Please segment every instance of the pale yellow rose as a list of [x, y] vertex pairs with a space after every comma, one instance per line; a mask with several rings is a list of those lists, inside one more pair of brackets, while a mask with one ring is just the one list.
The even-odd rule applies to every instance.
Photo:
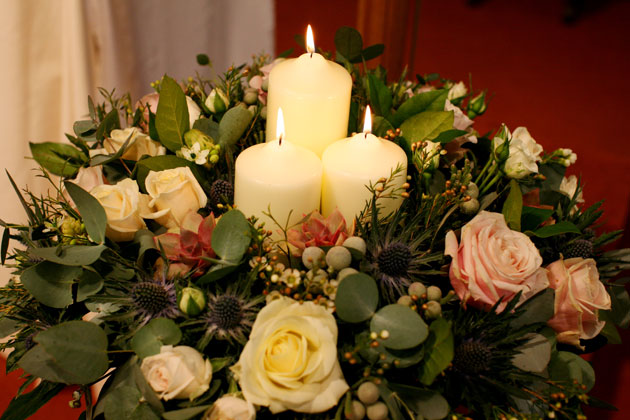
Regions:
[[105, 139], [104, 144], [106, 151], [110, 154], [116, 153], [124, 144], [127, 139], [130, 139], [128, 146], [122, 156], [123, 159], [133, 160], [137, 160], [144, 155], [152, 156], [165, 155], [166, 149], [158, 142], [153, 140], [147, 135], [143, 133], [136, 127], [112, 130], [109, 137]]
[[207, 200], [207, 196], [192, 173], [189, 167], [179, 167], [158, 172], [150, 171], [145, 181], [146, 190], [151, 198], [149, 205], [157, 212], [151, 217], [156, 219], [159, 223], [168, 228], [177, 228], [180, 224], [186, 214], [190, 211], [196, 211], [206, 206]]
[[107, 218], [106, 236], [114, 241], [127, 241], [132, 240], [137, 231], [146, 227], [143, 218], [151, 218], [148, 206], [149, 196], [140, 193], [137, 183], [133, 180], [129, 179], [125, 179], [114, 185], [100, 185], [93, 188], [90, 192], [100, 203], [106, 212]]
[[229, 396], [224, 396], [215, 401], [209, 410], [204, 413], [202, 420], [254, 420], [256, 417], [256, 412], [254, 407], [251, 403], [240, 398]]
[[244, 396], [251, 403], [262, 406], [268, 406], [272, 414], [288, 410], [307, 413], [316, 413], [325, 411], [335, 406], [341, 397], [349, 388], [343, 376], [337, 357], [337, 327], [334, 317], [324, 308], [312, 302], [299, 303], [291, 299], [283, 298], [271, 302], [259, 312], [246, 345], [242, 352], [238, 363], [231, 368], [238, 380]]
[[192, 400], [206, 392], [209, 388], [209, 384], [212, 378], [212, 367], [210, 361], [206, 359], [194, 348], [186, 346], [169, 346], [162, 346], [159, 354], [147, 357], [142, 361], [141, 370], [147, 382], [162, 400], [179, 399], [188, 399]]

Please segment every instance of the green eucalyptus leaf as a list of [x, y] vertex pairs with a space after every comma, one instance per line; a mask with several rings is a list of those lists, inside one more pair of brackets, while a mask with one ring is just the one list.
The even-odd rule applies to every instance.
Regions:
[[431, 385], [437, 376], [448, 367], [452, 360], [454, 353], [454, 340], [450, 323], [442, 318], [438, 318], [432, 322], [429, 328], [430, 332], [429, 336], [425, 344], [426, 352], [425, 360], [421, 368], [420, 382], [426, 385]]
[[111, 392], [105, 401], [105, 407], [104, 412], [106, 420], [118, 420], [122, 419], [129, 420], [158, 420], [160, 417], [153, 411], [148, 403], [144, 399], [140, 391], [135, 387], [126, 385], [122, 385]]
[[545, 323], [553, 316], [554, 312], [555, 290], [548, 288], [529, 299], [519, 308], [521, 312], [518, 318], [511, 322], [511, 327], [515, 329], [528, 325], [539, 323]]
[[146, 252], [154, 250], [152, 252], [158, 251], [158, 248], [156, 247], [154, 239], [155, 235], [150, 230], [146, 229], [141, 229], [135, 233], [133, 242], [138, 245], [138, 256], [137, 261], [139, 262], [143, 261], [144, 256]]
[[532, 333], [526, 335], [527, 341], [522, 345], [516, 348], [518, 351], [512, 359], [512, 364], [522, 370], [540, 374], [544, 372], [550, 360], [551, 356], [552, 345], [547, 339], [546, 337], [540, 334]]
[[571, 222], [567, 221], [561, 221], [555, 224], [544, 226], [540, 228], [533, 232], [529, 231], [524, 233], [526, 233], [531, 236], [535, 236], [541, 238], [547, 238], [567, 233], [575, 233], [580, 234], [581, 232], [577, 226]]
[[101, 290], [104, 284], [104, 280], [97, 272], [89, 270], [84, 270], [79, 279], [77, 293], [77, 301], [80, 302], [97, 293]]
[[110, 135], [111, 131], [115, 129], [120, 129], [120, 121], [118, 111], [117, 109], [112, 109], [103, 119], [98, 127], [96, 131], [95, 136], [97, 140], [101, 141]]
[[334, 39], [336, 50], [349, 60], [351, 61], [361, 56], [363, 48], [363, 43], [361, 35], [356, 29], [348, 26], [342, 26], [336, 31]]
[[623, 285], [614, 285], [609, 288], [609, 292], [611, 299], [611, 311], [600, 311], [600, 313], [605, 312], [609, 313], [609, 319], [617, 325], [618, 325], [622, 328], [627, 328], [630, 324], [630, 296]]
[[61, 245], [56, 247], [38, 248], [32, 248], [31, 253], [36, 256], [44, 259], [48, 261], [68, 266], [79, 266], [90, 265], [99, 259], [103, 251], [107, 249], [107, 246], [103, 245], [90, 246], [88, 245], [73, 245], [63, 246]]
[[579, 356], [573, 353], [564, 351], [560, 351], [552, 355], [548, 369], [549, 375], [551, 380], [570, 383], [575, 381], [586, 386], [586, 393], [591, 390], [595, 382], [595, 373], [591, 365]]
[[211, 119], [207, 118], [201, 118], [196, 120], [193, 125], [193, 129], [197, 129], [207, 135], [215, 141], [217, 141], [219, 137], [219, 124]]
[[437, 420], [445, 418], [449, 412], [449, 405], [445, 398], [438, 392], [401, 384], [390, 383], [389, 387], [396, 392], [405, 404], [416, 413], [420, 414], [422, 419], [431, 420]]
[[34, 414], [50, 400], [65, 388], [64, 384], [42, 381], [35, 389], [27, 393], [22, 394], [13, 398], [2, 414], [0, 420], [23, 420], [28, 418]]
[[19, 322], [4, 316], [0, 318], [0, 338], [4, 338], [8, 336], [17, 332], [22, 329], [22, 324]]
[[547, 220], [553, 215], [554, 211], [553, 209], [544, 209], [526, 206], [523, 206], [521, 216], [521, 230], [523, 231], [534, 230]]
[[253, 116], [247, 108], [240, 106], [236, 106], [229, 109], [223, 116], [219, 124], [218, 135], [218, 142], [223, 150], [235, 145], [248, 128]]
[[76, 205], [85, 225], [86, 230], [91, 240], [96, 243], [103, 243], [105, 240], [105, 234], [107, 223], [107, 216], [105, 210], [96, 198], [82, 188], [71, 182], [67, 181], [63, 184]]
[[93, 382], [106, 372], [109, 365], [107, 351], [107, 336], [101, 328], [92, 323], [84, 321], [70, 321], [58, 324], [38, 333], [33, 340], [39, 344], [30, 350], [20, 359], [19, 364], [26, 372], [50, 381], [71, 384], [87, 384]]
[[251, 242], [251, 236], [249, 223], [243, 214], [238, 210], [230, 210], [221, 217], [213, 231], [211, 242], [212, 248], [219, 257], [223, 260], [230, 263], [239, 263]]
[[388, 130], [393, 130], [394, 128], [390, 122], [382, 116], [377, 115], [373, 117], [372, 133], [379, 137], [385, 137]]
[[165, 75], [162, 80], [160, 87], [160, 95], [155, 120], [155, 126], [160, 140], [165, 147], [170, 150], [175, 152], [181, 148], [184, 133], [189, 130], [189, 117], [186, 99], [184, 92], [177, 82], [173, 79]]
[[401, 105], [391, 119], [392, 123], [395, 127], [399, 127], [406, 120], [415, 115], [425, 111], [443, 111], [448, 94], [448, 89], [441, 89], [421, 93], [413, 96]]
[[373, 74], [369, 74], [368, 78], [369, 96], [370, 104], [376, 114], [388, 118], [391, 112], [392, 102], [392, 95], [391, 93], [383, 81]]
[[81, 151], [71, 145], [52, 142], [45, 142], [43, 143], [29, 143], [32, 156], [38, 164], [51, 173], [55, 175], [66, 177], [71, 177], [75, 175], [87, 158]]
[[378, 304], [379, 296], [377, 284], [371, 276], [363, 273], [355, 273], [344, 278], [340, 283], [338, 287], [335, 299], [336, 314], [341, 319], [347, 322], [355, 323], [362, 322], [370, 318], [374, 314]]
[[370, 330], [380, 335], [383, 330], [389, 333], [388, 339], [382, 340], [382, 344], [389, 348], [396, 350], [401, 350], [415, 347], [424, 341], [428, 337], [429, 329], [424, 321], [417, 312], [406, 306], [397, 304], [391, 304], [382, 308], [373, 315], [370, 324]]
[[138, 356], [138, 357], [143, 358], [160, 353], [160, 350], [163, 345], [175, 345], [179, 343], [182, 337], [182, 332], [173, 320], [165, 318], [157, 318], [152, 320], [138, 331], [131, 340], [131, 347]]
[[[603, 328], [600, 333], [604, 337], [607, 339], [608, 343], [613, 344], [621, 344], [622, 340], [618, 330], [616, 326], [611, 322], [606, 322]], [[601, 311], [598, 319], [607, 321], [606, 316], [602, 316]]]
[[162, 418], [166, 420], [187, 420], [195, 417], [204, 412], [212, 406], [210, 405], [203, 405], [201, 406], [191, 407], [162, 413]]
[[423, 141], [431, 141], [437, 137], [443, 132], [452, 129], [454, 119], [452, 111], [425, 111], [411, 117], [404, 121], [400, 127], [402, 131], [402, 135], [410, 145], [413, 143]]
[[506, 222], [510, 229], [521, 232], [521, 218], [523, 203], [522, 193], [519, 184], [516, 180], [512, 179], [509, 184], [510, 188], [507, 199], [504, 203], [502, 211]]
[[545, 176], [545, 179], [542, 185], [541, 190], [548, 190], [559, 191], [561, 183], [566, 171], [566, 167], [557, 163], [549, 162], [551, 163], [541, 164], [539, 166], [539, 173]]
[[81, 137], [88, 136], [95, 133], [97, 128], [92, 120], [83, 120], [77, 121], [73, 124], [73, 131], [77, 137]]
[[229, 265], [221, 264], [216, 264], [209, 269], [203, 276], [196, 280], [196, 284], [201, 285], [214, 282], [222, 278], [235, 271], [239, 267], [234, 264]]
[[48, 261], [44, 261], [28, 268], [23, 272], [20, 279], [25, 288], [40, 302], [47, 306], [55, 308], [63, 308], [73, 303], [72, 292], [72, 285], [80, 276], [83, 270], [81, 267], [75, 267], [57, 264]]

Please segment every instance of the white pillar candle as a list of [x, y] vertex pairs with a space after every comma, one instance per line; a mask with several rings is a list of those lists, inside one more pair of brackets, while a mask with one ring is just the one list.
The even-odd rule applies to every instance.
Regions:
[[275, 138], [277, 109], [282, 108], [285, 115], [287, 136], [294, 143], [313, 151], [320, 157], [328, 145], [335, 141], [346, 137], [347, 133], [352, 85], [352, 79], [348, 72], [341, 66], [316, 53], [309, 24], [309, 31], [307, 35], [307, 48], [308, 52], [295, 59], [289, 59], [281, 62], [274, 66], [269, 76], [269, 86], [267, 108], [267, 129], [266, 134], [267, 142]]
[[407, 157], [404, 151], [393, 142], [379, 138], [369, 132], [371, 128], [371, 120], [369, 106], [366, 111], [366, 120], [363, 133], [359, 133], [351, 137], [334, 142], [325, 151], [322, 158], [323, 169], [322, 192], [322, 214], [328, 217], [337, 207], [345, 218], [347, 223], [351, 223], [365, 207], [367, 202], [371, 200], [372, 194], [367, 188], [370, 184], [375, 185], [380, 178], [389, 178], [399, 165], [402, 169], [390, 184], [392, 189], [399, 189], [397, 198], [380, 198], [377, 203], [381, 209], [378, 215], [383, 216], [391, 213], [399, 208], [403, 199], [399, 194], [406, 179]]
[[235, 192], [234, 201], [236, 208], [243, 212], [247, 217], [254, 216], [265, 222], [265, 228], [274, 232], [272, 239], [277, 240], [282, 238], [276, 231], [279, 229], [269, 217], [262, 213], [270, 211], [274, 219], [284, 226], [288, 222], [289, 227], [295, 224], [306, 214], [319, 209], [321, 189], [322, 167], [320, 159], [311, 151], [282, 139], [282, 109], [278, 114], [279, 139], [249, 147], [238, 156], [235, 165]]

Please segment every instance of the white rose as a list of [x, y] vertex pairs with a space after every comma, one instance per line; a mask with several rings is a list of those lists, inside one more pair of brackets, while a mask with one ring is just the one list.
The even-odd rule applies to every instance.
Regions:
[[168, 228], [173, 228], [178, 227], [186, 214], [190, 211], [196, 211], [205, 206], [207, 202], [207, 196], [192, 173], [189, 167], [180, 167], [157, 172], [150, 171], [145, 181], [146, 190], [151, 198], [149, 205], [157, 211], [153, 216], [159, 223]]
[[[578, 187], [578, 178], [574, 175], [567, 177], [563, 177], [563, 178], [559, 187], [560, 192], [569, 197], [569, 198], [573, 198], [575, 194]], [[584, 199], [581, 190], [577, 196], [576, 203], [584, 203]]]
[[148, 206], [149, 197], [140, 193], [137, 183], [133, 180], [129, 179], [125, 179], [114, 185], [100, 185], [93, 188], [90, 192], [100, 203], [105, 210], [107, 217], [107, 221], [106, 236], [114, 241], [127, 241], [132, 240], [137, 231], [146, 227], [143, 217], [148, 218], [150, 214]]
[[187, 398], [191, 400], [201, 395], [207, 391], [212, 377], [212, 366], [208, 359], [204, 360], [203, 356], [194, 348], [186, 346], [171, 346], [162, 346], [159, 354], [147, 357], [142, 361], [141, 370], [148, 383], [161, 399], [166, 400]]
[[[504, 168], [506, 175], [511, 178], [520, 179], [525, 177], [533, 173], [538, 173], [538, 167], [537, 162], [541, 160], [540, 154], [542, 153], [543, 149], [531, 136], [525, 127], [518, 127], [511, 136], [511, 140], [509, 146], [509, 155]], [[495, 137], [494, 142], [495, 149], [505, 142], [501, 137]]]
[[447, 99], [450, 100], [457, 99], [462, 97], [466, 95], [468, 91], [466, 85], [461, 81], [452, 86], [449, 91], [448, 94]]
[[349, 388], [344, 378], [337, 359], [337, 327], [334, 317], [324, 308], [312, 302], [299, 303], [291, 299], [283, 298], [270, 303], [260, 311], [253, 326], [249, 339], [242, 352], [238, 363], [231, 368], [238, 380], [246, 400], [256, 405], [268, 406], [272, 414], [288, 410], [299, 412], [312, 413], [323, 412], [335, 406], [341, 397]]
[[233, 396], [224, 396], [215, 401], [210, 409], [206, 412], [202, 418], [202, 420], [254, 420], [256, 417], [255, 407], [247, 401]]
[[201, 114], [201, 110], [194, 100], [188, 96], [186, 96], [187, 107], [189, 115], [189, 122], [190, 128], [192, 128], [195, 121], [199, 118]]
[[112, 154], [117, 152], [124, 144], [129, 137], [130, 141], [127, 148], [122, 156], [123, 159], [134, 160], [138, 160], [144, 155], [152, 156], [165, 155], [166, 149], [158, 142], [153, 140], [147, 135], [143, 133], [135, 127], [111, 130], [110, 137], [105, 139], [104, 146], [108, 153]]
[[454, 115], [454, 119], [453, 128], [459, 130], [467, 130], [473, 125], [473, 121], [465, 115], [461, 109], [458, 106], [454, 105], [447, 99], [445, 102], [444, 111], [453, 111]]

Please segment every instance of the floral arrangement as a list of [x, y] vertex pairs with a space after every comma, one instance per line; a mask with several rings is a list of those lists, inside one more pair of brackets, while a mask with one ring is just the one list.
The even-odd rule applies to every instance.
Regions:
[[[630, 250], [605, 250], [621, 233], [596, 233], [601, 203], [585, 208], [579, 179], [564, 172], [577, 158], [569, 148], [546, 152], [525, 128], [500, 127], [495, 134], [475, 132], [474, 121], [486, 111], [485, 92], [470, 92], [466, 86], [431, 74], [389, 83], [385, 68], [368, 69], [363, 64], [383, 52], [383, 45], [363, 47], [360, 33], [345, 26], [336, 33], [336, 60], [353, 77], [348, 134], [358, 132], [367, 104], [375, 111], [372, 133], [403, 148], [407, 157], [407, 176], [400, 188], [391, 187], [401, 168], [367, 185], [371, 197], [353, 221], [336, 211], [324, 217], [315, 210], [294, 225], [262, 223], [257, 217], [244, 215], [234, 203], [234, 161], [245, 148], [265, 141], [269, 72], [282, 58], [255, 57], [251, 64], [231, 68], [217, 81], [191, 77], [180, 84], [167, 76], [151, 85], [156, 91], [135, 102], [102, 89], [103, 103], [88, 98], [89, 119], [75, 122], [69, 144], [47, 143], [31, 144], [31, 151], [53, 191], [41, 197], [13, 185], [29, 219], [27, 225], [1, 222], [4, 229], [1, 251], [2, 263], [14, 267], [16, 277], [0, 290], [0, 335], [8, 338], [0, 347], [10, 350], [6, 371], [24, 369], [25, 383], [0, 419], [26, 419], [68, 384], [76, 388], [72, 405], [81, 419], [374, 419], [584, 419], [583, 405], [607, 405], [587, 394], [594, 384], [594, 371], [580, 354], [620, 341], [617, 327], [628, 327], [630, 298], [616, 275], [630, 266]], [[387, 213], [382, 203], [395, 198], [403, 202], [397, 210]], [[104, 384], [95, 402], [89, 387]], [[208, 57], [199, 55], [198, 64], [209, 65]], [[24, 391], [38, 379], [42, 380], [32, 392]]]

